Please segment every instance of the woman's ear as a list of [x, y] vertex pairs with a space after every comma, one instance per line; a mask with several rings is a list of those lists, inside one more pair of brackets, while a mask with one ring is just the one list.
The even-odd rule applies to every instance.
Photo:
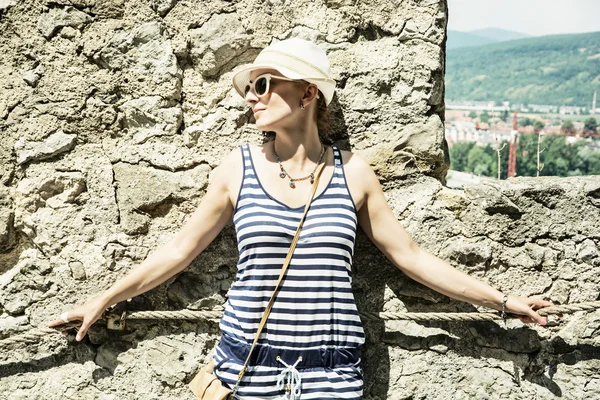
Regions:
[[310, 84], [306, 87], [304, 95], [302, 100], [307, 102], [308, 103], [312, 102], [314, 100], [318, 97], [318, 88], [315, 84]]

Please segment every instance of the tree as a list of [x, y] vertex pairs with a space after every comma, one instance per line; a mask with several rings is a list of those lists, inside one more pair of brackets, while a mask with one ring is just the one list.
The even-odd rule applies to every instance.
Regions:
[[509, 112], [506, 108], [503, 112], [502, 117], [501, 117], [504, 122], [507, 123], [508, 123], [509, 117]]
[[533, 124], [535, 134], [539, 134], [541, 131], [545, 126], [545, 125], [542, 121], [538, 120], [535, 120]]
[[490, 115], [486, 112], [488, 111], [483, 111], [479, 117], [481, 122], [484, 123], [488, 123], [490, 118]]
[[582, 173], [586, 175], [600, 175], [600, 149], [594, 149], [589, 146], [583, 146], [577, 150], [577, 154], [581, 161], [582, 165]]
[[[593, 143], [584, 140], [578, 141], [572, 144], [567, 144], [564, 136], [547, 135], [541, 137], [541, 146], [544, 150], [540, 156], [540, 162], [545, 166], [540, 172], [540, 176], [567, 176], [600, 174], [600, 149], [594, 148]], [[537, 168], [537, 143], [538, 135], [532, 134], [520, 134], [517, 149], [517, 176], [536, 176]]]
[[531, 126], [534, 124], [535, 120], [528, 117], [521, 117], [519, 120], [519, 121], [518, 125], [522, 127]]
[[538, 135], [530, 134], [520, 134], [518, 138], [517, 150], [516, 171], [516, 176], [536, 176], [537, 172], [537, 143]]
[[576, 152], [573, 146], [567, 145], [566, 142], [565, 137], [551, 135], [544, 137], [542, 143], [546, 151], [542, 154], [544, 167], [541, 174], [547, 176], [565, 176], [574, 175], [573, 172], [578, 170]]
[[476, 175], [492, 176], [492, 163], [496, 160], [482, 147], [478, 146], [474, 146], [468, 153], [467, 162], [467, 172], [471, 172]]
[[450, 154], [451, 169], [458, 171], [466, 171], [468, 155], [469, 151], [474, 147], [474, 143], [470, 142], [458, 142], [453, 145], [449, 150]]
[[597, 132], [598, 124], [597, 120], [594, 117], [590, 117], [584, 120], [584, 131], [588, 132], [595, 133]]
[[570, 120], [565, 120], [562, 125], [561, 128], [562, 131], [566, 134], [571, 134], [571, 135], [575, 133], [575, 128], [573, 122]]
[[477, 118], [477, 113], [475, 111], [471, 111], [468, 115], [469, 118], [473, 119]]

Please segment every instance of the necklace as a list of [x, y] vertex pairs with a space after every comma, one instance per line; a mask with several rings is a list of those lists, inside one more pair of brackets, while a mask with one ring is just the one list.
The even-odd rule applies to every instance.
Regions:
[[280, 178], [285, 179], [287, 176], [290, 180], [289, 185], [292, 189], [296, 187], [295, 182], [304, 180], [309, 179], [311, 184], [314, 183], [314, 175], [319, 164], [321, 163], [325, 148], [321, 143], [321, 149], [318, 161], [313, 171], [308, 175], [304, 177], [300, 178], [292, 178], [287, 172], [283, 166], [279, 156], [275, 150], [275, 146], [273, 143], [273, 150], [280, 168], [280, 172], [279, 174]]

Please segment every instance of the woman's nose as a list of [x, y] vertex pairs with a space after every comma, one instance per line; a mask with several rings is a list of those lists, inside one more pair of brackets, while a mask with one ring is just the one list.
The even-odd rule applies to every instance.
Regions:
[[247, 103], [251, 104], [255, 103], [259, 100], [255, 93], [254, 93], [252, 89], [249, 89], [246, 93], [244, 99]]

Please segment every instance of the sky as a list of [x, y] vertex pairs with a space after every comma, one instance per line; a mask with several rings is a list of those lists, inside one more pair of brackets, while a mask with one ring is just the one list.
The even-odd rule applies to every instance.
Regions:
[[468, 32], [474, 30], [485, 28], [500, 28], [536, 36], [567, 33], [579, 33], [595, 31], [600, 31], [600, 0], [448, 0], [449, 18], [448, 29]]

